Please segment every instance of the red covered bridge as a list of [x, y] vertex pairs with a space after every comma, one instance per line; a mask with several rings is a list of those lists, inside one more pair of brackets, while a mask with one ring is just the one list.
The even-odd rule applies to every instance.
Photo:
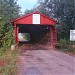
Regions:
[[18, 33], [29, 33], [31, 37], [32, 38], [30, 39], [35, 41], [35, 39], [39, 41], [38, 39], [43, 38], [43, 35], [47, 32], [51, 33], [50, 34], [50, 45], [52, 48], [55, 42], [56, 44], [57, 40], [57, 36], [56, 25], [57, 21], [55, 21], [55, 20], [50, 18], [39, 12], [35, 12], [31, 13], [16, 19], [12, 21], [12, 22], [14, 26], [15, 41], [17, 44], [19, 42], [18, 35]]

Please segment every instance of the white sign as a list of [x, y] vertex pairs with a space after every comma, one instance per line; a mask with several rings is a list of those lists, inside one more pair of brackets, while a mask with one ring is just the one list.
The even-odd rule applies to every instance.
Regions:
[[70, 41], [75, 41], [75, 30], [70, 30]]
[[33, 18], [32, 21], [33, 19], [33, 24], [40, 24], [40, 14], [33, 14]]
[[73, 33], [75, 33], [75, 30], [73, 30]]

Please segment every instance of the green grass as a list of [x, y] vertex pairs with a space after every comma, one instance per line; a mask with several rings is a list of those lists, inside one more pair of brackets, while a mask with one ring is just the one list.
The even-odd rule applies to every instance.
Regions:
[[0, 62], [3, 62], [3, 64], [0, 64], [0, 75], [16, 75], [17, 71], [18, 57], [17, 58], [18, 54], [18, 51], [17, 50], [13, 51], [9, 50], [6, 50], [5, 52], [0, 55]]

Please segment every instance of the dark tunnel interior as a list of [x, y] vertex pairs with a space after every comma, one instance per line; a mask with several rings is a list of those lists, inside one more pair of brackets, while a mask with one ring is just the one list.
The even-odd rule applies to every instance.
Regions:
[[26, 43], [40, 43], [47, 44], [50, 38], [50, 26], [46, 25], [22, 25], [20, 24], [16, 26], [20, 27], [19, 28], [19, 33], [29, 33], [30, 35], [30, 41]]

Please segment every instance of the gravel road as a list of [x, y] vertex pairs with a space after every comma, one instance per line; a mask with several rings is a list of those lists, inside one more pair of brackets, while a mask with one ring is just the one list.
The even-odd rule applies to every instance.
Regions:
[[67, 54], [65, 54], [61, 52], [50, 49], [51, 50], [34, 50], [36, 49], [32, 50], [33, 49], [29, 50], [25, 50], [22, 46], [20, 49], [21, 49], [21, 54], [19, 56], [19, 60], [18, 71], [18, 75], [75, 75], [75, 57], [70, 56]]

